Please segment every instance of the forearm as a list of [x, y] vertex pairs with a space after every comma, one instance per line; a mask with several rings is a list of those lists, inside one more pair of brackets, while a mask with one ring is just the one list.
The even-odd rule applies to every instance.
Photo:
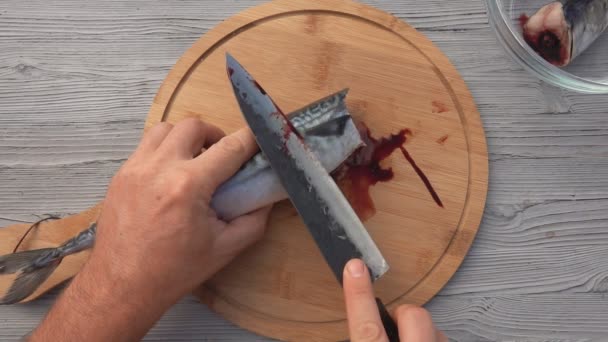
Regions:
[[158, 295], [161, 291], [156, 290], [153, 284], [138, 283], [136, 279], [92, 257], [70, 284], [52, 308], [41, 324], [30, 336], [29, 341], [135, 341], [140, 340], [162, 315], [173, 303], [175, 299], [165, 295]]
[[187, 119], [174, 126], [164, 123], [154, 126], [144, 136], [138, 148], [112, 180], [99, 216], [95, 246], [89, 260], [31, 336], [29, 341], [127, 341], [140, 340], [170, 306], [202, 283], [262, 236], [270, 211], [269, 207], [235, 219], [228, 223], [221, 220], [210, 206], [210, 200], [218, 187], [222, 184], [257, 152], [256, 140], [248, 129], [241, 130], [226, 138], [220, 129], [196, 119]]

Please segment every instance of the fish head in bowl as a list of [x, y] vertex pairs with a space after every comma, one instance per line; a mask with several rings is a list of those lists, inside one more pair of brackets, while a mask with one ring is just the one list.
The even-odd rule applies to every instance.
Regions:
[[[601, 34], [580, 53], [576, 53], [571, 61], [564, 54], [565, 48], [569, 48], [572, 44], [571, 37], [559, 30], [551, 31], [556, 37], [548, 37], [536, 35], [532, 37], [529, 35], [538, 33], [528, 29], [524, 30], [525, 25], [530, 26], [530, 18], [534, 16], [533, 26], [539, 26], [539, 17], [550, 25], [564, 19], [557, 8], [562, 6], [560, 2], [544, 0], [487, 0], [489, 20], [499, 40], [510, 56], [518, 62], [531, 73], [542, 80], [559, 87], [585, 93], [608, 93], [608, 60], [604, 57], [608, 55], [608, 31]], [[556, 49], [553, 56], [541, 56], [535, 43], [555, 44], [555, 40], [566, 43], [560, 45], [563, 49]], [[534, 17], [541, 9], [550, 7], [555, 4], [554, 12]], [[608, 6], [608, 0], [596, 0], [601, 2], [605, 1]]]

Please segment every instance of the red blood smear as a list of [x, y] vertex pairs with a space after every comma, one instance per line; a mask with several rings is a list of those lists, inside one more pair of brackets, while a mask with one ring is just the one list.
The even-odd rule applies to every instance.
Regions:
[[449, 111], [449, 108], [443, 103], [439, 101], [434, 101], [432, 102], [433, 108], [433, 113], [437, 113], [436, 114], [440, 113], [444, 113]]
[[437, 143], [441, 145], [444, 145], [447, 140], [449, 139], [449, 135], [445, 135], [443, 136], [437, 140]]
[[229, 67], [227, 70], [228, 70], [228, 74], [230, 78], [234, 73], [234, 70], [233, 69]]
[[431, 194], [436, 203], [441, 207], [443, 207], [441, 200], [427, 177], [404, 147], [407, 137], [411, 133], [408, 129], [401, 130], [398, 134], [394, 134], [387, 138], [376, 139], [371, 136], [369, 129], [365, 128], [364, 136], [364, 140], [368, 141], [373, 151], [370, 157], [358, 156], [357, 153], [365, 154], [365, 148], [356, 153], [341, 169], [337, 171], [337, 178], [343, 190], [351, 205], [362, 220], [366, 220], [374, 216], [376, 212], [375, 206], [370, 194], [370, 188], [380, 182], [390, 182], [394, 177], [394, 172], [392, 168], [385, 169], [380, 165], [382, 161], [389, 157], [396, 150], [400, 149], [406, 159], [412, 166]]
[[519, 19], [523, 32], [524, 39], [531, 48], [547, 61], [555, 65], [560, 66], [564, 65], [568, 57], [568, 49], [564, 49], [558, 35], [550, 30], [546, 30], [537, 35], [532, 35], [527, 31], [525, 26], [529, 20], [529, 16], [522, 14]]
[[292, 133], [296, 135], [302, 142], [303, 138], [289, 119], [279, 110], [279, 112], [275, 113], [272, 114], [275, 115], [281, 115], [285, 118], [286, 124], [283, 128], [283, 137], [286, 141]]
[[[277, 104], [271, 99], [270, 99], [277, 111], [270, 115], [278, 115], [282, 116], [285, 120], [286, 124], [283, 129], [284, 130], [283, 135], [286, 141], [291, 133], [295, 134], [302, 142], [303, 138], [293, 125], [291, 121], [287, 117]], [[252, 79], [252, 82], [255, 86], [262, 94], [267, 96], [266, 92], [260, 84], [256, 81]]]
[[254, 85], [263, 95], [267, 95], [266, 91], [261, 87], [257, 81], [253, 80], [252, 81]]
[[549, 62], [556, 65], [563, 65], [567, 58], [565, 50], [562, 47], [561, 41], [553, 32], [546, 30], [537, 36], [533, 37], [527, 34], [524, 34], [524, 38], [529, 45], [542, 57]]
[[520, 26], [521, 24], [522, 28], [526, 25], [529, 20], [529, 18], [524, 12], [519, 18]]
[[437, 193], [434, 189], [429, 179], [419, 167], [406, 149], [402, 145], [400, 148], [404, 156], [414, 169], [425, 185], [427, 189], [438, 206], [444, 207], [442, 202]]
[[[296, 135], [300, 141], [303, 141], [303, 138], [299, 132], [288, 118], [275, 102], [271, 99], [272, 102], [277, 110], [278, 111], [271, 114], [274, 115], [282, 115], [285, 120], [286, 124], [283, 128], [283, 136], [286, 141], [288, 139], [290, 134], [292, 133]], [[260, 86], [261, 91], [265, 94], [265, 92], [261, 88]]]

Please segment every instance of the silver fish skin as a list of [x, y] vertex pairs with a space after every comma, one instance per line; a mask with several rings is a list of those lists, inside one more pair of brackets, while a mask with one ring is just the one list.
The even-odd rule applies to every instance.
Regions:
[[[347, 91], [343, 91], [322, 100], [315, 106], [305, 108], [290, 115], [290, 120], [326, 170], [330, 172], [336, 169], [356, 150], [363, 145], [361, 135], [351, 119], [344, 101]], [[288, 194], [284, 190], [278, 177], [263, 154], [259, 153], [246, 165], [244, 169], [221, 186], [215, 193], [211, 202], [211, 206], [222, 219], [229, 221], [243, 214], [288, 198]], [[244, 191], [244, 189], [257, 189], [254, 191]]]
[[583, 52], [605, 31], [608, 26], [608, 0], [569, 0], [563, 5], [563, 9], [566, 20], [570, 26], [572, 38], [571, 59], [572, 61]]
[[563, 67], [568, 65], [585, 51], [608, 28], [608, 0], [568, 0], [564, 1], [555, 1], [544, 6], [523, 23], [523, 32], [525, 41], [542, 57], [549, 62], [559, 67]]
[[[289, 119], [321, 161], [328, 172], [334, 171], [360, 147], [365, 144], [347, 109], [345, 99], [348, 91], [344, 90], [318, 101], [289, 115]], [[228, 221], [234, 218], [288, 198], [288, 196], [264, 155], [260, 152], [248, 162], [232, 177], [215, 191], [210, 205], [221, 218]], [[96, 223], [92, 223], [88, 228], [58, 247], [26, 251], [0, 256], [0, 275], [19, 274], [12, 285], [0, 300], [0, 306], [17, 303], [28, 297], [47, 279], [66, 256], [91, 248], [94, 244], [96, 233]]]

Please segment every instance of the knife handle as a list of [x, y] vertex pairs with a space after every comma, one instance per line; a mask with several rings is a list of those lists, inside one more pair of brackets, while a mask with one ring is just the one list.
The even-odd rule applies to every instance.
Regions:
[[376, 298], [376, 302], [379, 310], [380, 316], [382, 322], [388, 338], [389, 342], [398, 342], [400, 341], [399, 337], [398, 328], [397, 324], [395, 322], [380, 299], [381, 298]]

